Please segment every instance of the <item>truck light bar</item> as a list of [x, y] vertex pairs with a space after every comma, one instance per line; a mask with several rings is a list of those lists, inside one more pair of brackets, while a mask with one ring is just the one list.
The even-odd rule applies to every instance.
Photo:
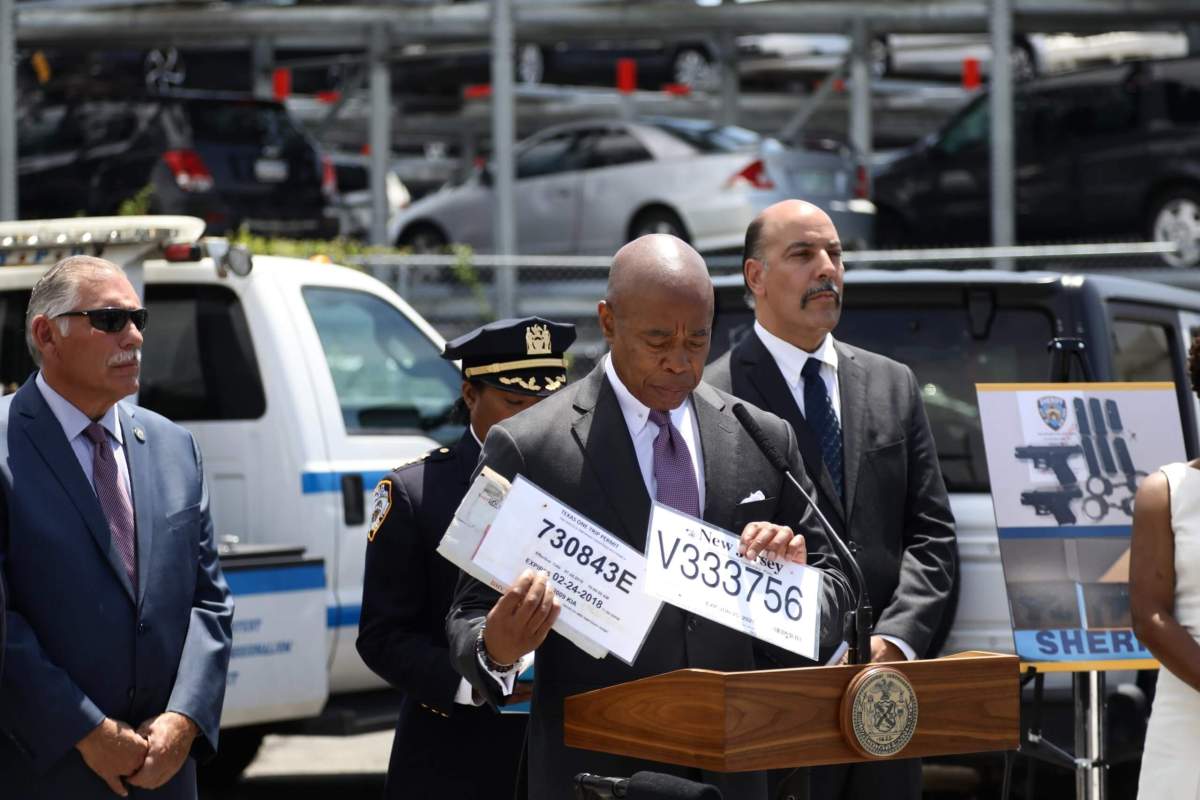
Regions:
[[136, 249], [145, 254], [177, 243], [194, 244], [203, 233], [204, 222], [196, 218], [181, 216], [132, 216], [43, 220], [0, 223], [0, 266], [25, 266], [48, 265], [70, 255], [83, 254], [101, 256], [110, 248]]

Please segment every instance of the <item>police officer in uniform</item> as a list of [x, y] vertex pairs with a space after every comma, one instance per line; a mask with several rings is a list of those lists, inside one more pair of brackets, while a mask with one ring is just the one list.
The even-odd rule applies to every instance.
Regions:
[[439, 448], [390, 472], [376, 487], [366, 553], [363, 601], [357, 648], [367, 666], [404, 693], [390, 760], [386, 788], [387, 798], [512, 798], [524, 741], [525, 715], [499, 715], [473, 695], [470, 685], [452, 668], [445, 632], [445, 620], [458, 579], [458, 569], [435, 551], [467, 489], [487, 433], [493, 424], [510, 417], [566, 385], [565, 352], [575, 338], [574, 326], [531, 317], [498, 321], [475, 330], [447, 344], [442, 358], [461, 361], [463, 378], [460, 406], [469, 415], [469, 425], [456, 445]]

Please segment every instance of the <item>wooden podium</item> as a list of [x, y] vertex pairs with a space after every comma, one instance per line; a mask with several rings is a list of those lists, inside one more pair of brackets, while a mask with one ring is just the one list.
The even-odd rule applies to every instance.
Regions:
[[[937, 659], [882, 664], [721, 673], [707, 670], [686, 669], [572, 696], [565, 700], [565, 745], [720, 772], [733, 772], [1010, 749], [1018, 747], [1020, 694], [1018, 657], [980, 652], [967, 652]], [[890, 756], [871, 756], [855, 738], [853, 717], [855, 705], [869, 717], [902, 727], [911, 717], [906, 745]], [[906, 679], [917, 699], [897, 715], [897, 698], [904, 693], [897, 672]], [[873, 695], [858, 689], [871, 683]]]

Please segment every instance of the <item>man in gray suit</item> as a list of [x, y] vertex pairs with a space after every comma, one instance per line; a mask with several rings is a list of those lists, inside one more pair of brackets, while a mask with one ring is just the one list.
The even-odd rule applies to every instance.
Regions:
[[231, 644], [232, 604], [218, 562], [199, 452], [191, 433], [152, 412], [117, 401], [138, 391], [142, 334], [148, 315], [119, 266], [97, 258], [75, 255], [56, 264], [34, 286], [27, 315], [27, 340], [40, 369], [17, 393], [0, 399], [0, 569], [8, 589], [6, 666], [0, 690], [0, 789], [5, 800], [110, 800], [114, 795], [189, 800], [196, 797], [195, 760], [215, 752]]
[[[834, 340], [832, 333], [840, 318], [844, 270], [837, 232], [827, 214], [812, 204], [791, 199], [766, 208], [748, 229], [744, 257], [745, 282], [754, 299], [756, 321], [752, 332], [708, 368], [704, 377], [712, 384], [786, 419], [794, 429], [807, 470], [815, 476], [821, 510], [858, 556], [875, 616], [871, 662], [893, 661], [928, 657], [951, 600], [957, 563], [954, 523], [919, 388], [910, 368], [887, 358]], [[919, 798], [920, 761], [907, 760], [813, 769], [812, 798]]]
[[[614, 257], [606, 297], [597, 310], [611, 353], [589, 376], [490, 430], [480, 461], [508, 478], [520, 474], [640, 551], [644, 548], [652, 497], [741, 535], [741, 551], [748, 559], [765, 551], [793, 560], [805, 560], [824, 571], [820, 638], [826, 646], [840, 640], [842, 611], [849, 603], [846, 579], [832, 567], [824, 536], [801, 497], [770, 464], [730, 410], [736, 401], [700, 381], [709, 346], [715, 296], [704, 262], [688, 244], [667, 235], [647, 235], [625, 246]], [[570, 797], [572, 777], [581, 772], [625, 777], [645, 768], [718, 784], [727, 800], [765, 800], [767, 789], [764, 773], [716, 774], [566, 747], [563, 740], [563, 699], [569, 695], [687, 667], [736, 671], [758, 666], [753, 639], [665, 603], [635, 662], [630, 666], [611, 656], [596, 660], [550, 630], [559, 604], [544, 576], [525, 573], [503, 597], [473, 579], [464, 578], [448, 618], [448, 638], [456, 667], [488, 701], [498, 704], [511, 689], [514, 663], [527, 652], [537, 651], [529, 750], [530, 799]], [[793, 473], [811, 490], [790, 427], [776, 416], [753, 409], [752, 414], [777, 448], [787, 455]]]

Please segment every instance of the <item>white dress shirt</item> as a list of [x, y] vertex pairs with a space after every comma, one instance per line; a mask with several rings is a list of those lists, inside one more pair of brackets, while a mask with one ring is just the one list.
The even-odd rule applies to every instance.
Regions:
[[[826, 335], [815, 351], [808, 352], [774, 335], [757, 321], [754, 324], [754, 331], [773, 358], [790, 390], [801, 413], [805, 415], [804, 390], [804, 380], [801, 371], [809, 358], [816, 358], [821, 362], [820, 375], [824, 383], [840, 427], [843, 418], [840, 400], [840, 389], [838, 383], [838, 355], [834, 345], [834, 338], [831, 333]], [[906, 642], [894, 636], [879, 634], [884, 639], [896, 645], [909, 661], [916, 658], [915, 650]], [[833, 659], [840, 660], [844, 648], [839, 648]]]
[[839, 426], [842, 421], [840, 394], [837, 377], [838, 357], [832, 334], [827, 334], [814, 352], [805, 351], [767, 331], [757, 320], [754, 324], [754, 330], [778, 366], [803, 416], [806, 412], [804, 398], [804, 385], [801, 371], [809, 358], [817, 358], [821, 363], [820, 374], [830, 398]]
[[[89, 483], [94, 491], [93, 461], [94, 445], [84, 432], [93, 421], [49, 385], [39, 370], [35, 380], [36, 386], [60, 425]], [[120, 476], [129, 497], [133, 498], [129, 473], [123, 445], [123, 433], [115, 404], [98, 421], [110, 435], [108, 440], [113, 452]]]

